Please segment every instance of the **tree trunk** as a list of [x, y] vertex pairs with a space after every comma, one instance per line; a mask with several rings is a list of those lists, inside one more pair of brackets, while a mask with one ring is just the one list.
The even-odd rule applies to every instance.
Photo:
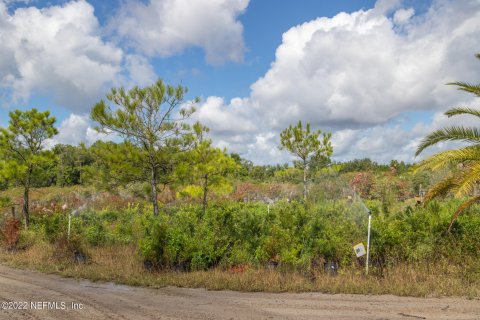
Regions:
[[31, 164], [29, 164], [26, 180], [24, 186], [24, 191], [23, 208], [22, 212], [25, 217], [25, 222], [27, 229], [28, 227], [30, 222], [29, 215], [29, 197], [30, 181], [33, 168]]
[[208, 185], [208, 174], [205, 174], [204, 178], [203, 195], [202, 210], [204, 216], [206, 212], [207, 201]]
[[157, 184], [157, 174], [155, 169], [152, 165], [151, 172], [151, 181], [152, 195], [152, 200], [154, 217], [159, 215], [158, 201], [157, 196], [157, 188], [156, 190]]
[[303, 181], [303, 187], [304, 191], [303, 193], [305, 202], [307, 199], [307, 165], [305, 161], [304, 160], [304, 164]]

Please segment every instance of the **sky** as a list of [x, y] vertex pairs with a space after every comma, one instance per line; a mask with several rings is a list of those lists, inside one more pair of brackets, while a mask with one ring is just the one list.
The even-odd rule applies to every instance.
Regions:
[[[112, 139], [97, 133], [89, 116], [90, 109], [114, 87], [148, 86], [159, 78], [170, 84], [188, 86], [187, 99], [202, 98], [191, 121], [199, 121], [208, 126], [215, 145], [260, 164], [286, 163], [292, 159], [288, 152], [279, 149], [279, 132], [300, 120], [311, 123], [313, 128], [332, 133], [333, 160], [342, 161], [367, 157], [383, 164], [393, 160], [412, 162], [422, 159], [414, 156], [417, 145], [425, 135], [433, 130], [450, 125], [476, 125], [470, 117], [447, 118], [442, 114], [449, 108], [462, 105], [479, 106], [479, 100], [446, 84], [453, 81], [479, 82], [480, 63], [473, 55], [480, 52], [480, 0], [350, 0], [328, 1], [304, 0], [71, 0], [0, 0], [0, 126], [8, 126], [8, 112], [17, 109], [49, 110], [57, 119], [59, 134], [49, 143], [90, 144], [99, 139]], [[424, 155], [451, 147], [451, 144], [439, 144]]]

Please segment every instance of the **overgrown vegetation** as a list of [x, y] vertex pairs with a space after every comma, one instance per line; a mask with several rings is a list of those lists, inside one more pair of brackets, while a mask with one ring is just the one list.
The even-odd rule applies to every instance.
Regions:
[[[466, 161], [442, 161], [440, 166], [423, 165], [422, 170], [412, 171], [410, 165], [394, 160], [388, 164], [378, 164], [366, 158], [338, 164], [331, 161], [330, 133], [311, 132], [309, 124], [288, 128], [282, 134], [281, 145], [301, 159], [293, 164], [258, 166], [240, 156], [215, 147], [207, 135], [209, 129], [198, 123], [191, 126], [182, 121], [194, 110], [180, 111], [178, 120], [175, 110], [183, 101], [185, 88], [169, 86], [160, 81], [149, 88], [113, 89], [108, 98], [118, 108], [113, 112], [103, 101], [96, 105], [91, 116], [100, 123], [99, 130], [117, 132], [126, 139], [121, 142], [97, 142], [91, 146], [57, 146], [45, 152], [40, 139], [35, 153], [28, 151], [27, 137], [13, 139], [14, 129], [3, 130], [0, 147], [17, 146], [20, 152], [5, 152], [0, 155], [0, 213], [1, 237], [5, 250], [0, 251], [0, 262], [97, 280], [111, 280], [131, 284], [158, 286], [166, 285], [201, 286], [214, 289], [347, 292], [352, 293], [389, 293], [401, 295], [456, 295], [479, 296], [480, 280], [480, 208], [467, 199], [476, 193], [477, 175], [471, 175], [467, 178], [470, 187], [454, 194], [447, 187], [436, 201], [429, 192], [425, 203], [425, 191], [477, 166], [478, 159], [471, 157]], [[358, 194], [372, 213], [371, 273], [364, 277], [365, 257], [357, 258], [352, 248], [355, 244], [366, 241], [367, 216]], [[26, 129], [43, 124], [49, 128], [42, 138], [55, 134], [54, 121], [46, 112], [43, 121], [24, 119]], [[17, 158], [23, 151], [32, 158], [34, 170]], [[452, 214], [460, 206], [465, 213], [451, 223]], [[12, 119], [31, 113], [11, 113]]]
[[[81, 215], [72, 219], [71, 238], [67, 240], [68, 217], [60, 212], [43, 216], [33, 215], [30, 230], [21, 230], [16, 252], [1, 252], [0, 258], [4, 263], [99, 280], [113, 280], [128, 284], [200, 286], [216, 289], [287, 291], [321, 290], [329, 292], [382, 293], [419, 296], [434, 295], [460, 295], [477, 296], [480, 283], [480, 213], [477, 207], [460, 217], [449, 234], [445, 234], [453, 209], [460, 203], [455, 200], [441, 203], [432, 201], [426, 208], [405, 205], [396, 212], [384, 212], [380, 200], [366, 200], [374, 212], [372, 243], [372, 273], [368, 278], [364, 277], [364, 259], [355, 257], [352, 245], [365, 240], [366, 217], [355, 203], [344, 199], [305, 204], [301, 201], [279, 202], [272, 206], [266, 204], [225, 201], [212, 204], [203, 216], [201, 204], [187, 204], [160, 208], [160, 216], [153, 216], [149, 202], [138, 205], [127, 205], [123, 208], [87, 210]], [[340, 267], [336, 275], [324, 270], [329, 262], [337, 262]], [[77, 256], [80, 251], [86, 258], [86, 263], [79, 263]], [[260, 275], [267, 278], [254, 280]]]

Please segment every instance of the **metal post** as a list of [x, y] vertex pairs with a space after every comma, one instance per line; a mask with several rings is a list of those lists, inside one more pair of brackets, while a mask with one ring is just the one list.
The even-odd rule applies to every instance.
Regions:
[[369, 262], [370, 246], [371, 228], [371, 211], [368, 211], [368, 229], [367, 248], [366, 265], [366, 275], [368, 275], [369, 267]]
[[71, 223], [71, 216], [69, 213], [68, 226], [67, 238], [68, 240], [70, 239]]

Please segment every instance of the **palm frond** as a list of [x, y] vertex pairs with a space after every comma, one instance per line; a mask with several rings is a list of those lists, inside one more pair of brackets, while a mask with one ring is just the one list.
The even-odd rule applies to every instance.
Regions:
[[457, 220], [461, 213], [470, 207], [474, 204], [480, 201], [480, 196], [477, 196], [461, 204], [457, 209], [453, 215], [452, 218], [451, 222], [448, 229], [448, 232], [450, 232], [453, 225], [456, 220]]
[[453, 189], [456, 197], [459, 197], [467, 195], [473, 191], [475, 186], [480, 179], [480, 162], [476, 162], [468, 166], [463, 171], [457, 178], [456, 185]]
[[451, 83], [447, 83], [447, 85], [454, 85], [458, 87], [457, 89], [471, 93], [477, 96], [478, 97], [480, 97], [480, 84], [477, 85], [465, 82], [449, 82]]
[[435, 131], [426, 136], [421, 142], [417, 149], [415, 156], [418, 156], [422, 151], [431, 146], [440, 142], [449, 141], [462, 141], [467, 142], [480, 143], [480, 131], [476, 128], [454, 127], [449, 127], [441, 129]]
[[432, 200], [432, 199], [437, 197], [446, 195], [450, 189], [451, 189], [457, 185], [455, 177], [452, 175], [450, 176], [445, 178], [430, 188], [425, 197], [425, 203], [427, 203]]
[[463, 163], [471, 161], [478, 161], [480, 158], [480, 146], [476, 145], [472, 146], [468, 146], [460, 149], [455, 149], [443, 151], [431, 156], [424, 160], [414, 166], [413, 171], [415, 173], [422, 170], [428, 169], [432, 170], [436, 170], [444, 168], [449, 166], [453, 164]]
[[449, 117], [451, 117], [457, 115], [465, 115], [463, 114], [472, 115], [478, 117], [480, 117], [480, 110], [471, 108], [469, 107], [455, 107], [445, 112], [445, 115]]

